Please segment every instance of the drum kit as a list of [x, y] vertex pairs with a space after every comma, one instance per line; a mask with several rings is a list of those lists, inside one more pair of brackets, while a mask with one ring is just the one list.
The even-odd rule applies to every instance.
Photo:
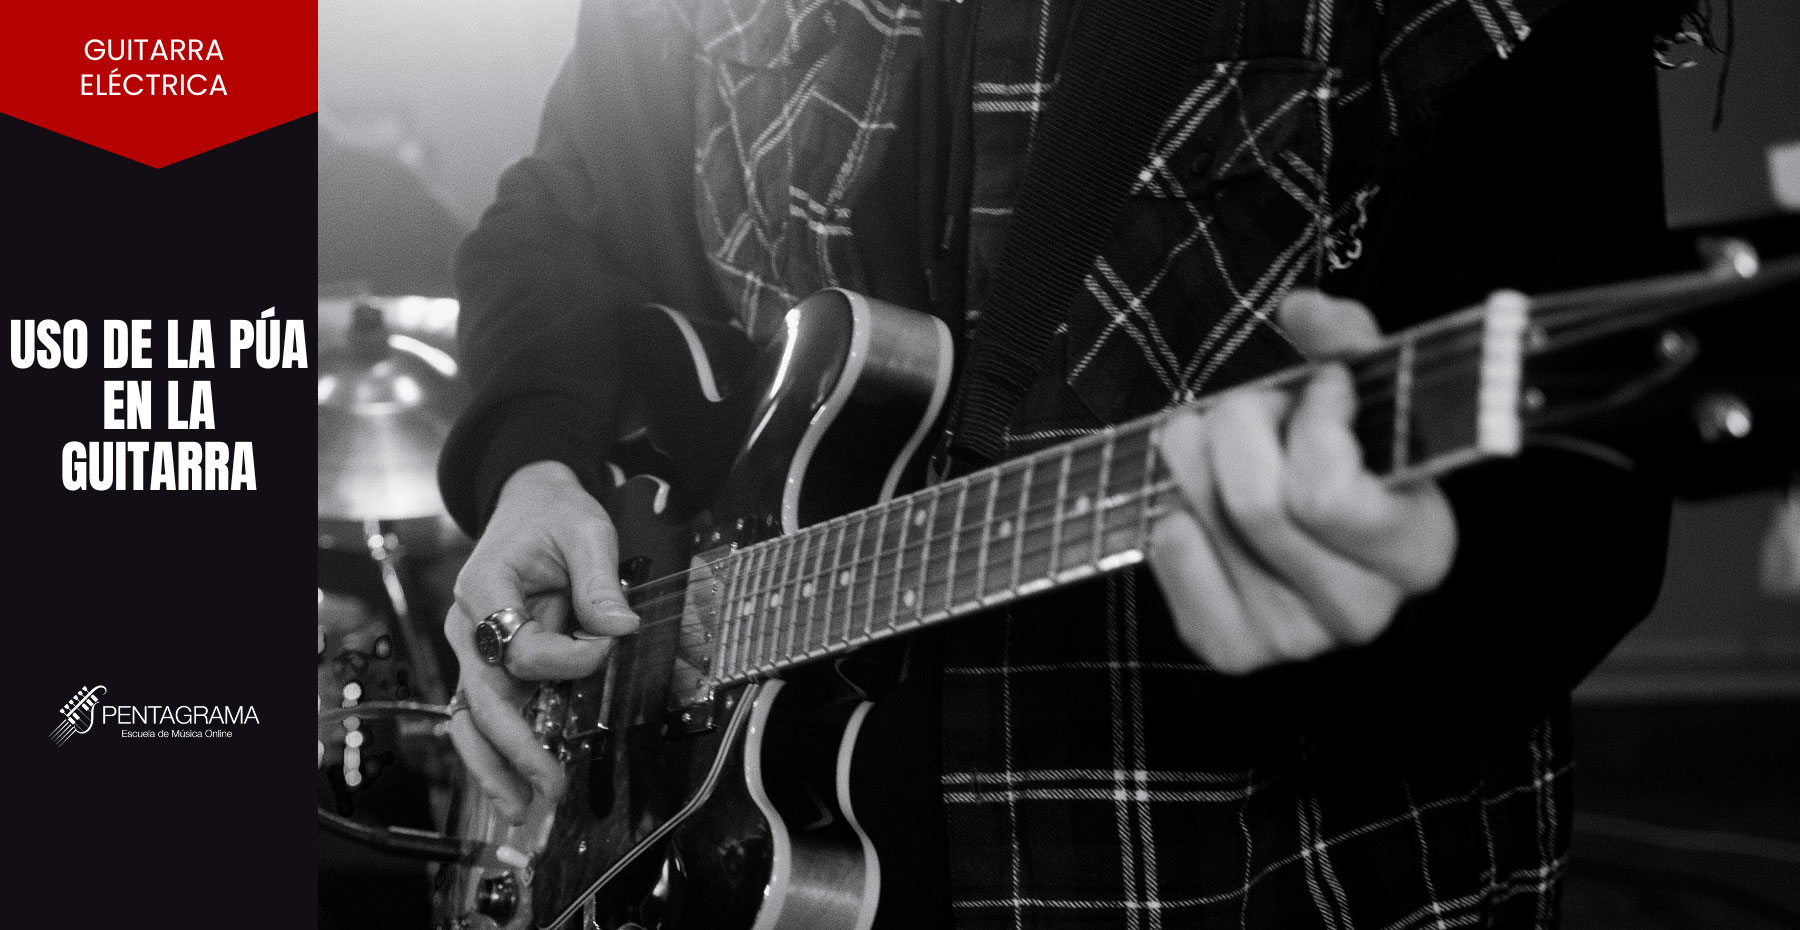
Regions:
[[[437, 488], [436, 463], [455, 417], [466, 402], [453, 353], [456, 301], [415, 297], [320, 297], [317, 411], [319, 768], [318, 811], [321, 828], [355, 843], [404, 858], [444, 862], [466, 859], [464, 844], [418, 825], [422, 813], [439, 830], [451, 819], [461, 773], [444, 733], [455, 666], [438, 628], [449, 602], [452, 580], [471, 544], [451, 522]], [[380, 821], [404, 821], [412, 824], [385, 827]]]

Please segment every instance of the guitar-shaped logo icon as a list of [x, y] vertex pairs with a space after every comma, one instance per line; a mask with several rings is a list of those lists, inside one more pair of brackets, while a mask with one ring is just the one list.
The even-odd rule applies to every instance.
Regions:
[[99, 696], [106, 692], [106, 686], [91, 686], [80, 689], [59, 711], [63, 718], [49, 736], [58, 747], [62, 745], [74, 734], [90, 732], [94, 721], [94, 710]]

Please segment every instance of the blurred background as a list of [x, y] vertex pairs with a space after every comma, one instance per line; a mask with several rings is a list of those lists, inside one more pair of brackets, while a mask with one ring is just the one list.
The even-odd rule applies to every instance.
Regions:
[[[319, 835], [321, 927], [431, 927], [434, 895], [446, 893], [435, 866], [373, 848], [352, 824], [434, 828], [456, 820], [456, 775], [431, 714], [357, 714], [364, 705], [441, 704], [452, 665], [437, 636], [454, 573], [471, 545], [445, 518], [431, 476], [433, 461], [462, 399], [453, 380], [455, 307], [448, 271], [451, 249], [481, 214], [501, 169], [530, 149], [544, 93], [572, 42], [576, 0], [378, 0], [321, 0], [320, 15], [319, 265], [320, 315], [319, 465], [320, 686], [320, 807], [343, 820]], [[1772, 492], [1677, 506], [1665, 588], [1655, 611], [1577, 691], [1576, 837], [1565, 924], [1572, 929], [1800, 926], [1800, 504]], [[1718, 0], [1714, 38], [1733, 47], [1721, 96], [1723, 57], [1686, 44], [1665, 53], [1679, 67], [1661, 72], [1666, 191], [1675, 255], [1704, 235], [1743, 235], [1770, 256], [1800, 253], [1800, 7], [1792, 0]]]

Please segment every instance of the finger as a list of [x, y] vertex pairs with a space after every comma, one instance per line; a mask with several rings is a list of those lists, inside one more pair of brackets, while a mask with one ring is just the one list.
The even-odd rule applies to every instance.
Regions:
[[1317, 541], [1295, 521], [1287, 505], [1291, 486], [1301, 479], [1290, 471], [1290, 460], [1281, 445], [1279, 415], [1285, 404], [1277, 395], [1245, 394], [1224, 399], [1214, 410], [1207, 449], [1227, 527], [1244, 545], [1222, 547], [1222, 559], [1237, 584], [1257, 629], [1271, 638], [1271, 647], [1290, 659], [1311, 657], [1338, 642], [1362, 644], [1384, 629], [1399, 596], [1394, 583]]
[[524, 590], [516, 575], [494, 557], [479, 559], [472, 557], [456, 580], [454, 593], [455, 601], [446, 619], [445, 634], [456, 654], [465, 667], [485, 664], [477, 653], [473, 636], [477, 624], [495, 612], [507, 608], [518, 609], [530, 618], [531, 591]]
[[1176, 619], [1177, 631], [1190, 648], [1216, 669], [1227, 674], [1242, 674], [1268, 663], [1268, 657], [1261, 640], [1249, 631], [1241, 604], [1210, 543], [1191, 512], [1179, 509], [1159, 519], [1151, 532], [1149, 562]]
[[[1171, 420], [1159, 437], [1159, 451], [1186, 504], [1185, 514], [1201, 537], [1196, 541], [1177, 538], [1161, 564], [1159, 579], [1170, 579], [1164, 589], [1179, 625], [1192, 647], [1224, 670], [1241, 673], [1280, 661], [1309, 657], [1329, 646], [1331, 637], [1301, 609], [1295, 596], [1275, 581], [1230, 530], [1219, 501], [1216, 476], [1206, 454], [1214, 424], [1211, 418], [1182, 413]], [[1186, 530], [1178, 524], [1163, 531], [1181, 534]], [[1177, 579], [1199, 579], [1198, 586]]]
[[508, 685], [507, 672], [489, 667], [471, 678], [465, 678], [465, 693], [474, 725], [512, 769], [525, 778], [537, 795], [553, 799], [561, 796], [565, 780], [560, 764], [543, 748], [524, 718], [516, 701], [507, 699]]
[[447, 726], [450, 738], [468, 773], [483, 793], [493, 800], [501, 815], [514, 823], [521, 822], [531, 794], [530, 785], [517, 775], [476, 727], [469, 712], [454, 713]]
[[1290, 480], [1286, 483], [1285, 508], [1307, 535], [1341, 556], [1397, 583], [1404, 593], [1416, 593], [1437, 585], [1447, 571], [1456, 546], [1455, 522], [1441, 491], [1433, 481], [1392, 489], [1362, 467], [1361, 450], [1350, 428], [1356, 404], [1349, 377], [1341, 365], [1323, 367], [1306, 385], [1287, 425], [1286, 442]]
[[1260, 640], [1264, 657], [1260, 666], [1309, 659], [1324, 653], [1340, 641], [1319, 617], [1317, 611], [1285, 580], [1275, 576], [1239, 542], [1224, 544], [1216, 541], [1228, 534], [1222, 530], [1209, 531], [1221, 563], [1235, 590], [1250, 633]]
[[614, 644], [612, 639], [579, 639], [566, 633], [544, 630], [534, 622], [520, 628], [507, 647], [505, 665], [508, 671], [522, 680], [547, 681], [582, 678], [593, 674], [601, 665]]
[[627, 601], [618, 577], [619, 558], [616, 534], [610, 519], [596, 505], [593, 519], [581, 520], [559, 543], [567, 560], [575, 618], [582, 628], [591, 633], [609, 636], [627, 635], [636, 631], [640, 622]]
[[1369, 350], [1380, 342], [1380, 331], [1371, 313], [1360, 302], [1331, 296], [1312, 289], [1301, 289], [1288, 294], [1277, 313], [1277, 320], [1282, 330], [1302, 354], [1313, 359], [1340, 357]]
[[1183, 499], [1183, 505], [1191, 510], [1200, 511], [1210, 506], [1213, 499], [1212, 477], [1205, 453], [1207, 426], [1205, 415], [1191, 410], [1176, 411], [1157, 431], [1155, 437], [1158, 455]]
[[516, 678], [532, 681], [562, 680], [586, 677], [596, 671], [611, 647], [611, 640], [570, 635], [572, 610], [569, 596], [564, 592], [550, 592], [530, 597], [527, 602], [528, 621], [520, 626], [506, 648], [503, 665]]

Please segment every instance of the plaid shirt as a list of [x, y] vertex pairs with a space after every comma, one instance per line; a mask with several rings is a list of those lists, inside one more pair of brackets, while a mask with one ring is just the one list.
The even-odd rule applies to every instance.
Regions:
[[[1148, 576], [1130, 571], [972, 622], [948, 637], [942, 775], [958, 927], [1186, 926], [1351, 927], [1549, 926], [1567, 842], [1564, 736], [1555, 718], [1501, 737], [1453, 765], [1403, 763], [1268, 721], [1242, 683], [1215, 674], [1180, 645]], [[1095, 258], [1040, 384], [1025, 400], [1008, 436], [1014, 452], [1053, 442], [1266, 372], [1296, 357], [1270, 317], [1286, 293], [1356, 259], [1383, 156], [1470, 63], [1523, 41], [1546, 0], [1291, 0], [1228, 5], [1215, 37], [1197, 37], [1194, 86], [1164, 124], [1109, 246]], [[903, 2], [706, 0], [695, 19], [700, 48], [697, 168], [701, 234], [718, 277], [750, 332], [763, 336], [797, 298], [820, 287], [861, 285], [854, 210], [895, 134], [923, 42], [921, 9]], [[973, 61], [967, 322], [979, 327], [982, 296], [1054, 75], [1069, 0], [989, 0], [980, 6]]]
[[[1449, 583], [1410, 605], [1373, 647], [1240, 680], [1214, 674], [1177, 641], [1154, 583], [1127, 571], [949, 627], [944, 639], [941, 779], [957, 926], [1541, 927], [1553, 923], [1568, 834], [1566, 688], [1650, 606], [1667, 515], [1615, 471], [1526, 455], [1499, 478], [1475, 468], [1445, 483], [1466, 535]], [[1464, 118], [1465, 149], [1425, 159], [1422, 127], [1458, 123], [1446, 95], [1477, 62], [1510, 53], [1557, 0], [1222, 0], [1211, 35], [1194, 37], [1193, 87], [1167, 119], [1107, 246], [1097, 255], [1008, 437], [1015, 452], [1248, 378], [1294, 357], [1269, 315], [1290, 288], [1322, 282], [1362, 296], [1397, 325], [1415, 302], [1446, 306], [1473, 293], [1422, 295], [1421, 259], [1472, 285], [1570, 286], [1556, 274], [1630, 275], [1599, 246], [1655, 224], [1654, 175], [1612, 158], [1655, 113], [1624, 106], [1654, 88], [1612, 78], [1645, 58], [1612, 21], [1637, 0], [1581, 0], [1558, 18], [1583, 13], [1594, 35], [1545, 28], [1515, 59], [1551, 62], [1513, 127], [1555, 114], [1561, 136], [1501, 148]], [[610, 310], [651, 299], [771, 337], [790, 303], [819, 287], [877, 285], [871, 242], [894, 246], [893, 215], [855, 212], [873, 203], [905, 204], [887, 188], [921, 97], [916, 82], [934, 18], [913, 0], [594, 0], [584, 5], [577, 45], [549, 98], [536, 152], [503, 175], [497, 200], [458, 254], [463, 361], [479, 389], [443, 454], [444, 497], [465, 527], [477, 528], [502, 482], [521, 464], [551, 458], [593, 477], [604, 457], [619, 386], [597, 376], [621, 350]], [[983, 290], [1054, 75], [1069, 0], [981, 0], [972, 49], [966, 313], [979, 327]], [[1395, 710], [1417, 691], [1439, 707], [1383, 734], [1337, 725], [1335, 708]], [[1506, 110], [1523, 75], [1504, 71], [1471, 111]], [[1507, 719], [1457, 710], [1486, 696], [1518, 711]], [[1435, 209], [1446, 190], [1491, 210]], [[1608, 209], [1551, 213], [1596, 197]], [[1566, 263], [1528, 282], [1518, 274]]]

